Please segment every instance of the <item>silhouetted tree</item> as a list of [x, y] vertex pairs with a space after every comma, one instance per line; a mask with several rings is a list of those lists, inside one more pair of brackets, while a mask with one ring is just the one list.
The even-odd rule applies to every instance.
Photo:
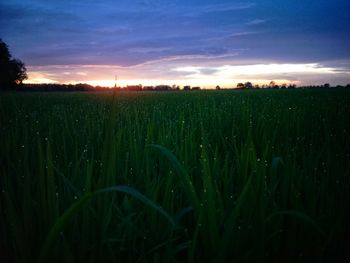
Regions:
[[22, 83], [23, 80], [27, 79], [26, 69], [24, 63], [21, 61], [17, 59], [13, 59], [8, 48], [8, 45], [5, 43], [0, 39], [0, 89], [3, 88], [1, 89], [9, 88]]
[[140, 84], [138, 85], [127, 85], [127, 88], [126, 86], [125, 90], [130, 91], [142, 91], [142, 85]]
[[276, 86], [276, 82], [275, 81], [271, 81], [269, 84], [270, 89], [271, 88], [275, 88]]
[[145, 91], [153, 91], [154, 89], [154, 87], [152, 86], [144, 86], [143, 89]]
[[244, 85], [246, 89], [252, 89], [253, 88], [253, 84], [250, 82], [246, 82]]
[[154, 89], [154, 90], [159, 91], [170, 91], [172, 89], [171, 86], [167, 85], [157, 85]]
[[180, 90], [180, 86], [175, 84], [173, 84], [171, 88], [171, 89], [176, 91]]
[[238, 83], [236, 87], [239, 89], [244, 89], [245, 87], [246, 86], [242, 83]]
[[216, 87], [216, 90], [220, 90], [221, 88], [218, 84]]
[[330, 84], [329, 83], [325, 83], [324, 86], [324, 88], [330, 88]]

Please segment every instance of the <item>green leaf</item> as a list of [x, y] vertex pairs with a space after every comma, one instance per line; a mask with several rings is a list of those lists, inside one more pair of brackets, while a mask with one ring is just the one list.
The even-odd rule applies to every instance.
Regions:
[[277, 216], [284, 215], [292, 216], [297, 218], [300, 219], [306, 223], [307, 223], [310, 225], [321, 234], [324, 236], [326, 236], [325, 232], [321, 230], [321, 229], [313, 219], [307, 215], [299, 211], [295, 210], [288, 210], [284, 211], [280, 211], [273, 213], [265, 219], [265, 222], [267, 222], [271, 220], [273, 218]]
[[188, 174], [183, 166], [182, 166], [173, 153], [166, 148], [160, 145], [155, 144], [151, 144], [146, 146], [156, 150], [160, 153], [165, 157], [166, 157], [175, 170], [181, 178], [185, 188], [186, 194], [187, 194], [194, 209], [199, 215], [200, 211], [200, 203], [192, 182]]
[[177, 225], [172, 217], [161, 207], [157, 204], [149, 199], [133, 188], [126, 186], [115, 186], [102, 189], [96, 191], [92, 193], [91, 192], [87, 193], [69, 207], [56, 221], [49, 232], [43, 245], [40, 254], [39, 258], [39, 262], [46, 262], [50, 251], [53, 244], [57, 238], [60, 232], [62, 232], [64, 228], [70, 219], [86, 206], [92, 198], [100, 194], [114, 192], [119, 192], [128, 194], [154, 209], [164, 216], [169, 222], [173, 226]]

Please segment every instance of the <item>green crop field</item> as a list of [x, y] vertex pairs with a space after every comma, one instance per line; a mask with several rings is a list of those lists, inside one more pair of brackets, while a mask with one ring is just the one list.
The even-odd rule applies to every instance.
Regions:
[[0, 257], [2, 262], [277, 262], [347, 262], [350, 246], [350, 90], [287, 90], [171, 92], [96, 93], [0, 93]]

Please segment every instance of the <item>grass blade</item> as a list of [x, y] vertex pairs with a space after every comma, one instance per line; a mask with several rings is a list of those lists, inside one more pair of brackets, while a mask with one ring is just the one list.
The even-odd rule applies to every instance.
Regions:
[[192, 182], [188, 174], [183, 166], [182, 166], [173, 153], [166, 148], [160, 145], [155, 144], [151, 144], [147, 146], [149, 147], [156, 150], [160, 153], [165, 157], [166, 157], [173, 167], [177, 172], [181, 178], [185, 188], [185, 190], [191, 202], [191, 204], [196, 212], [199, 213], [200, 211], [200, 203]]
[[325, 232], [321, 230], [321, 229], [313, 219], [307, 215], [299, 211], [295, 210], [289, 210], [285, 211], [279, 211], [272, 214], [265, 219], [265, 222], [267, 222], [271, 220], [273, 218], [277, 216], [284, 216], [282, 215], [292, 216], [302, 220], [303, 222], [307, 223], [324, 236], [326, 236]]
[[110, 187], [99, 190], [92, 193], [87, 193], [83, 196], [77, 201], [72, 204], [56, 221], [49, 232], [40, 253], [39, 260], [38, 262], [46, 262], [50, 251], [53, 244], [59, 234], [64, 228], [70, 219], [86, 206], [92, 198], [100, 194], [114, 192], [119, 192], [128, 194], [157, 211], [161, 214], [169, 221], [172, 226], [176, 226], [176, 223], [170, 215], [161, 207], [149, 199], [133, 188], [127, 186], [118, 186]]

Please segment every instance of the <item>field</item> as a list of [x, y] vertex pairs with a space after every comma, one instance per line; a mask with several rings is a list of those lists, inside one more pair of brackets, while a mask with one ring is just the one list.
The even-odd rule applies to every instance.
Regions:
[[297, 90], [284, 90], [114, 93], [0, 93], [0, 245], [2, 262], [255, 262], [346, 262], [350, 247], [350, 90]]

